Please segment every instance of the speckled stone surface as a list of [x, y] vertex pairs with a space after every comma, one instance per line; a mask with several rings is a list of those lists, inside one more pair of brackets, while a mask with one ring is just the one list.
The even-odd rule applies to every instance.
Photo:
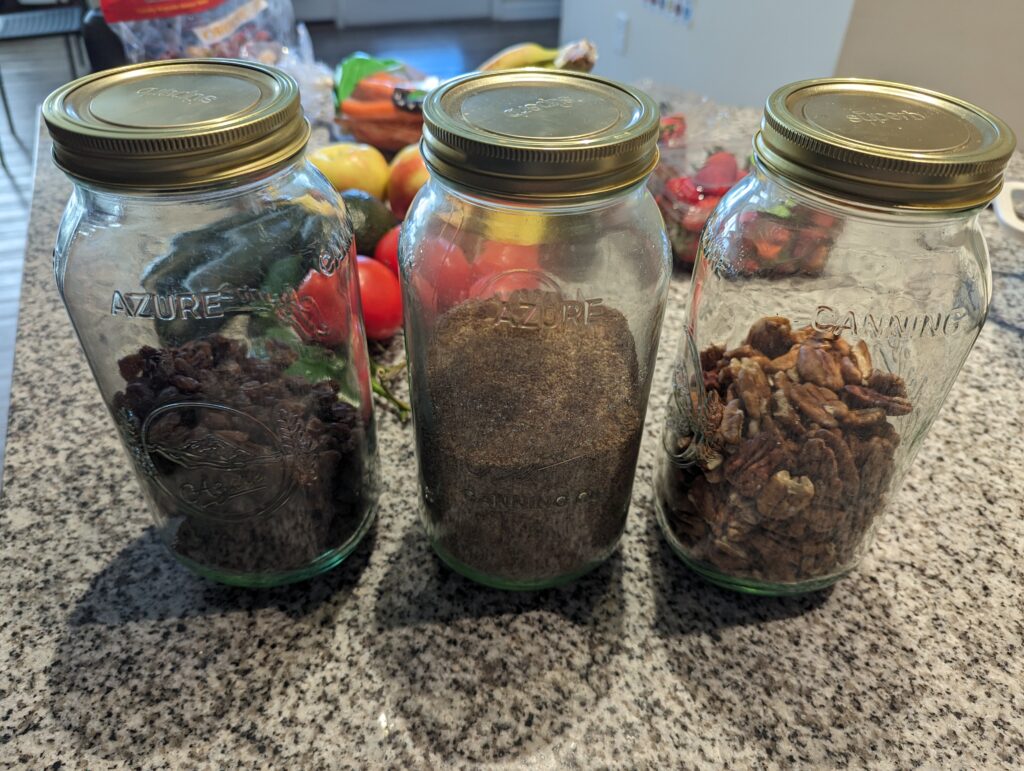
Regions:
[[[1020, 767], [1024, 760], [1024, 407], [1024, 245], [999, 232], [991, 212], [983, 215], [996, 278], [993, 313], [863, 567], [831, 591], [802, 599], [767, 600], [734, 596], [695, 580], [670, 554], [653, 523], [651, 476], [673, 351], [681, 326], [686, 279], [674, 281], [629, 524], [621, 550], [602, 568], [569, 588], [514, 596], [477, 587], [443, 569], [430, 552], [415, 514], [415, 470], [410, 429], [381, 414], [381, 455], [386, 482], [375, 532], [340, 569], [307, 585], [252, 593], [219, 587], [186, 573], [160, 546], [54, 288], [49, 255], [68, 186], [44, 156], [38, 172], [24, 282], [0, 528], [0, 764], [29, 768], [403, 768], [782, 767], [965, 768]], [[1010, 174], [1024, 179], [1024, 158], [1017, 156]]]

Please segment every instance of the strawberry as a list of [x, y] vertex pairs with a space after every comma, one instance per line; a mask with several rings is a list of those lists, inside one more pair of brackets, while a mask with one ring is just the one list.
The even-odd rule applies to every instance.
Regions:
[[807, 209], [808, 221], [826, 230], [832, 228], [836, 223], [836, 218], [833, 216], [826, 213], [815, 210]]
[[720, 151], [709, 156], [702, 167], [694, 176], [694, 182], [703, 193], [714, 196], [720, 196], [729, 190], [736, 181], [738, 172], [738, 164], [736, 158], [730, 152]]
[[683, 176], [670, 179], [665, 183], [665, 191], [670, 199], [681, 203], [696, 204], [700, 202], [701, 198], [701, 193], [691, 178]]
[[779, 258], [784, 248], [788, 246], [792, 238], [792, 232], [776, 219], [768, 217], [762, 217], [746, 229], [745, 235], [753, 244], [760, 259], [764, 261], [775, 261]]
[[681, 223], [684, 228], [692, 232], [700, 232], [703, 228], [711, 213], [720, 200], [720, 196], [706, 196], [696, 204], [690, 206], [684, 215]]
[[674, 147], [681, 143], [685, 135], [686, 129], [686, 122], [685, 117], [681, 114], [663, 115], [660, 120], [658, 143], [665, 146]]

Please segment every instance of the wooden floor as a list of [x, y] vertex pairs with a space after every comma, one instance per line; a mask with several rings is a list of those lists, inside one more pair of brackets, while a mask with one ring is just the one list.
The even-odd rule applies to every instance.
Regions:
[[[33, 157], [39, 105], [49, 92], [68, 80], [71, 75], [63, 41], [58, 38], [30, 41], [0, 42], [0, 72], [11, 108], [15, 132], [13, 136], [4, 115], [0, 114], [0, 149], [8, 170], [0, 170], [0, 458], [6, 441], [7, 419], [25, 235], [32, 188]], [[52, 301], [59, 302], [55, 287]]]

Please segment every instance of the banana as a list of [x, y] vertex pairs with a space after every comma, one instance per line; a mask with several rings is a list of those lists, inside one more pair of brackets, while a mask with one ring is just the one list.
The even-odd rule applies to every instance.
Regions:
[[548, 48], [535, 43], [528, 42], [511, 46], [500, 51], [479, 66], [479, 70], [486, 71], [528, 67], [538, 67], [553, 63], [559, 52], [557, 48]]
[[549, 48], [530, 42], [514, 45], [500, 51], [479, 66], [478, 70], [489, 71], [528, 67], [537, 67], [557, 69], [569, 69], [587, 72], [593, 68], [597, 57], [596, 47], [589, 41], [584, 39], [567, 44], [560, 48]]

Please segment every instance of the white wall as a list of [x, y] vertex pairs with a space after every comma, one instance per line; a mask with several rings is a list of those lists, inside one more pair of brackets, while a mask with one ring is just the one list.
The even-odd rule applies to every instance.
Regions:
[[857, 0], [837, 64], [836, 75], [871, 77], [915, 84], [960, 97], [992, 111], [1008, 122], [1017, 134], [1019, 143], [1024, 145], [1024, 0], [985, 0], [981, 2], [964, 2], [949, 0]]
[[[854, 0], [683, 0], [691, 9], [690, 22], [676, 21], [670, 13], [652, 8], [645, 0], [564, 0], [561, 33], [563, 42], [585, 37], [595, 41], [600, 52], [596, 73], [628, 82], [646, 78], [702, 93], [722, 103], [762, 107], [767, 96], [778, 86], [799, 79], [832, 75], [834, 70]], [[617, 48], [616, 14], [624, 13], [629, 20], [624, 53]]]

